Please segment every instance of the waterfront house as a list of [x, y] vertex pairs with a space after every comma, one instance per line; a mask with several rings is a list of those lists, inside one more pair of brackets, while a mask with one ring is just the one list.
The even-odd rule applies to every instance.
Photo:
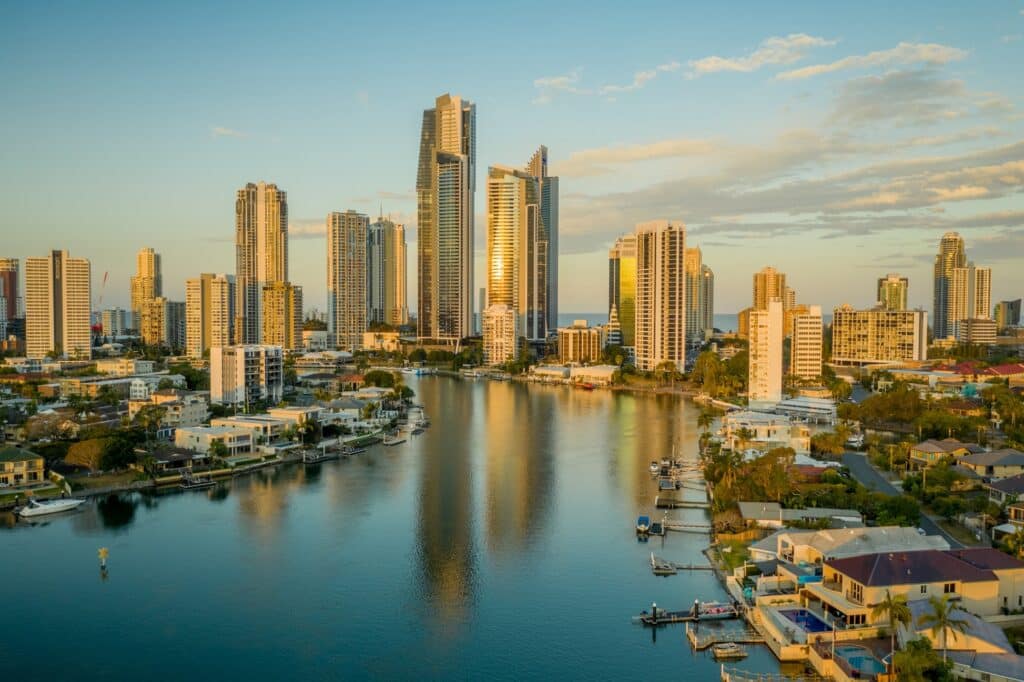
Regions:
[[249, 454], [253, 451], [253, 436], [248, 430], [224, 426], [199, 426], [179, 428], [175, 432], [175, 446], [204, 454], [208, 454], [213, 443], [220, 442], [224, 444], [230, 456]]
[[[805, 424], [794, 424], [787, 416], [744, 410], [727, 413], [722, 419], [721, 435], [723, 444], [726, 449], [755, 453], [764, 453], [774, 448], [788, 447], [799, 453], [808, 453], [810, 449], [810, 430]], [[743, 439], [743, 435], [750, 436]]]
[[613, 382], [614, 375], [620, 368], [614, 365], [592, 365], [590, 366], [574, 366], [570, 368], [570, 380], [575, 383], [592, 384], [598, 386], [606, 386]]
[[183, 448], [166, 446], [150, 451], [141, 448], [136, 449], [137, 461], [132, 467], [144, 472], [147, 468], [156, 473], [163, 473], [190, 470], [197, 464], [201, 464], [208, 460], [208, 455]]
[[989, 452], [973, 453], [959, 459], [958, 464], [991, 481], [998, 480], [1024, 474], [1024, 453], [1011, 448], [1005, 448]]
[[0, 446], [0, 486], [17, 486], [43, 482], [45, 478], [44, 458], [27, 450], [11, 446], [4, 447]]
[[268, 408], [267, 412], [270, 417], [280, 420], [291, 426], [300, 426], [307, 423], [311, 423], [315, 424], [319, 421], [322, 408], [317, 406], [304, 407], [300, 406], [286, 406]]
[[919, 470], [935, 464], [944, 459], [948, 458], [954, 461], [971, 454], [984, 452], [984, 448], [972, 443], [964, 443], [952, 438], [940, 440], [926, 440], [911, 447], [909, 451], [910, 469]]
[[258, 445], [268, 444], [280, 440], [282, 433], [288, 425], [287, 421], [275, 418], [265, 414], [250, 414], [246, 415], [237, 415], [211, 419], [210, 427], [225, 427], [250, 432], [253, 444]]
[[145, 406], [161, 406], [165, 411], [159, 426], [158, 437], [172, 439], [175, 431], [178, 427], [197, 426], [202, 424], [209, 418], [209, 403], [208, 394], [204, 392], [190, 392], [175, 388], [154, 390], [146, 399], [128, 401], [128, 419], [132, 421]]
[[826, 519], [838, 525], [859, 525], [863, 523], [862, 515], [857, 510], [847, 509], [815, 508], [784, 509], [776, 502], [738, 502], [740, 513], [746, 525], [767, 528], [781, 528], [792, 522], [802, 522]]

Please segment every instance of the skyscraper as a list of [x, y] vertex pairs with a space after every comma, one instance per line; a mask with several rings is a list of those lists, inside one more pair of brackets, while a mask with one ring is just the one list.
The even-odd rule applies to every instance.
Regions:
[[692, 349], [700, 346], [704, 341], [704, 312], [702, 304], [702, 291], [703, 281], [702, 258], [701, 250], [697, 247], [686, 248], [685, 255], [686, 301], [686, 322], [687, 346]]
[[437, 98], [434, 107], [423, 112], [417, 182], [418, 250], [418, 335], [422, 338], [458, 340], [471, 334], [472, 317], [474, 213], [476, 141], [475, 105], [456, 96], [445, 94]]
[[823, 324], [821, 306], [808, 306], [808, 312], [794, 315], [793, 320], [793, 331], [790, 350], [790, 364], [789, 373], [802, 379], [813, 379], [821, 375], [823, 363]]
[[651, 371], [664, 362], [672, 362], [681, 373], [685, 369], [686, 323], [685, 228], [683, 222], [662, 220], [638, 224], [636, 228], [636, 364], [641, 371]]
[[272, 346], [279, 346], [287, 350], [302, 348], [302, 288], [288, 282], [276, 282], [263, 286], [263, 343]]
[[550, 335], [558, 326], [559, 206], [559, 177], [548, 175], [548, 147], [541, 145], [527, 164], [527, 172], [538, 181], [540, 235], [536, 239], [540, 242], [547, 242], [545, 269], [546, 287], [545, 297], [547, 312], [546, 329]]
[[190, 357], [201, 358], [205, 352], [213, 348], [231, 345], [234, 334], [233, 326], [235, 318], [234, 307], [237, 299], [234, 277], [229, 275], [204, 273], [198, 277], [186, 280], [186, 352]]
[[[557, 203], [557, 178], [546, 178], [546, 148], [541, 147], [531, 160], [527, 172], [496, 165], [488, 170], [487, 189], [487, 276], [488, 305], [509, 305], [519, 317], [518, 332], [530, 340], [544, 340], [555, 328], [549, 328], [550, 315], [548, 295], [554, 292], [557, 296], [557, 288], [550, 283], [548, 230], [544, 223], [544, 214], [557, 223], [557, 210], [551, 218], [551, 195]], [[543, 191], [548, 193], [548, 204], [544, 204]]]
[[701, 296], [701, 320], [706, 334], [713, 332], [714, 328], [714, 272], [708, 265], [703, 264], [701, 268], [702, 277]]
[[787, 296], [786, 275], [769, 266], [764, 268], [753, 275], [753, 309], [758, 310], [766, 310], [770, 301], [776, 299], [782, 302], [785, 310]]
[[388, 218], [381, 217], [369, 225], [367, 247], [367, 322], [400, 326], [408, 323], [406, 242], [404, 225], [395, 223]]
[[350, 210], [343, 212], [332, 212], [327, 217], [327, 287], [328, 305], [327, 320], [329, 332], [333, 335], [336, 346], [349, 351], [359, 350], [363, 334], [367, 327], [367, 261], [366, 254], [369, 217]]
[[485, 309], [483, 315], [483, 347], [484, 363], [488, 365], [497, 365], [516, 360], [518, 353], [518, 341], [520, 334], [518, 327], [519, 317], [511, 306], [503, 304], [492, 304]]
[[886, 277], [878, 279], [877, 286], [877, 303], [887, 310], [907, 310], [909, 279], [894, 273], [889, 273]]
[[769, 298], [766, 309], [751, 309], [749, 321], [748, 374], [748, 402], [752, 407], [764, 406], [779, 402], [782, 398], [783, 312], [783, 304], [779, 298]]
[[956, 325], [966, 319], [991, 319], [991, 269], [976, 267], [972, 261], [964, 267], [953, 268], [949, 279], [948, 318], [952, 326], [952, 333], [956, 335]]
[[4, 307], [0, 313], [7, 321], [20, 317], [19, 304], [20, 291], [19, 287], [20, 271], [20, 264], [18, 258], [0, 258], [0, 295], [3, 299]]
[[187, 327], [185, 303], [170, 301], [161, 295], [150, 300], [144, 301], [140, 313], [140, 325], [139, 330], [143, 343], [158, 346], [162, 346], [172, 349], [184, 348], [187, 340]]
[[138, 331], [141, 327], [141, 316], [145, 304], [162, 295], [162, 272], [161, 257], [153, 248], [147, 247], [139, 250], [137, 254], [137, 261], [136, 274], [131, 278], [130, 287], [130, 302], [133, 319], [133, 327]]
[[618, 238], [609, 252], [609, 314], [614, 308], [620, 326], [622, 346], [633, 347], [635, 343], [637, 276], [637, 238], [635, 234], [628, 234]]
[[1014, 327], [1020, 326], [1022, 301], [1019, 298], [1014, 300], [1001, 301], [995, 305], [994, 315], [998, 330], [1001, 331]]
[[953, 321], [950, 314], [950, 295], [953, 269], [965, 267], [966, 263], [966, 254], [962, 237], [957, 232], [946, 232], [940, 240], [939, 251], [935, 258], [934, 264], [933, 319], [933, 338], [938, 339], [944, 339], [954, 334]]
[[265, 285], [288, 281], [288, 219], [287, 194], [275, 185], [262, 182], [248, 184], [236, 193], [236, 269], [235, 342], [240, 343], [258, 343], [262, 332], [261, 315], [262, 290]]
[[70, 257], [66, 251], [53, 251], [49, 256], [26, 258], [25, 308], [26, 312], [26, 349], [28, 358], [42, 358], [52, 352], [66, 357], [91, 359], [91, 266], [87, 259]]

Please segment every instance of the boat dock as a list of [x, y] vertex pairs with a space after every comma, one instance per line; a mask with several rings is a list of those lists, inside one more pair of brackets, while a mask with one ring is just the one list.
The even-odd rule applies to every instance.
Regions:
[[715, 571], [714, 567], [709, 565], [686, 564], [674, 562], [658, 557], [651, 552], [650, 558], [652, 571], [655, 575], [662, 576], [675, 575], [679, 570], [702, 571]]
[[778, 673], [757, 673], [728, 668], [723, 664], [720, 669], [720, 682], [826, 682], [832, 679], [811, 674], [801, 674], [797, 675]]
[[698, 627], [691, 627], [690, 622], [686, 622], [686, 635], [692, 647], [696, 651], [704, 650], [716, 644], [726, 643], [745, 644], [755, 644], [764, 643], [764, 638], [761, 634], [749, 627], [742, 629], [713, 629], [700, 632]]
[[665, 509], [710, 509], [710, 504], [706, 502], [701, 502], [685, 500], [672, 497], [663, 497], [659, 495], [655, 499], [655, 504], [656, 508]]

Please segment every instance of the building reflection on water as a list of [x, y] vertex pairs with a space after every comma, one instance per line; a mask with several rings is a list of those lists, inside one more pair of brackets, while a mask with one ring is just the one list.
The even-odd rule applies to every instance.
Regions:
[[421, 438], [418, 532], [418, 561], [426, 600], [443, 625], [452, 626], [463, 620], [467, 607], [472, 603], [476, 564], [472, 451], [479, 445], [475, 440], [475, 434], [465, 432], [465, 427], [473, 422], [476, 390], [450, 390], [450, 384], [458, 379], [440, 379], [428, 382], [419, 382], [417, 390], [425, 393], [418, 398], [427, 406], [432, 425]]

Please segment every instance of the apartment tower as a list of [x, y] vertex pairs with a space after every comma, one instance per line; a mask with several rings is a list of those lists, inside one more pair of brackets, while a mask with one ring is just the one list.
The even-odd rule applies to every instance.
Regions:
[[635, 351], [637, 366], [641, 371], [652, 371], [663, 362], [671, 362], [680, 373], [685, 370], [686, 322], [685, 231], [682, 221], [663, 221], [640, 223], [636, 228], [636, 316]]
[[782, 400], [783, 354], [783, 303], [779, 298], [768, 300], [766, 309], [752, 309], [749, 316], [748, 403], [755, 408], [777, 403]]
[[445, 94], [436, 99], [434, 108], [423, 111], [417, 178], [418, 271], [418, 336], [422, 338], [458, 340], [471, 334], [474, 242], [474, 212], [476, 141], [475, 105], [457, 96]]
[[236, 193], [236, 294], [234, 335], [235, 343], [258, 344], [262, 332], [261, 313], [262, 293], [264, 286], [278, 282], [288, 282], [288, 213], [286, 192], [271, 183], [249, 183]]
[[201, 358], [209, 349], [231, 345], [234, 334], [233, 325], [236, 316], [234, 309], [237, 298], [234, 275], [204, 273], [198, 277], [186, 280], [186, 353], [193, 358]]
[[276, 282], [264, 286], [262, 294], [262, 337], [266, 345], [279, 346], [287, 350], [303, 348], [302, 334], [303, 324], [303, 298], [302, 287], [286, 282]]
[[363, 334], [367, 327], [367, 258], [366, 253], [369, 222], [368, 216], [350, 210], [343, 212], [332, 212], [327, 217], [327, 287], [328, 303], [327, 320], [328, 328], [337, 347], [354, 352], [360, 348]]
[[815, 379], [821, 375], [823, 363], [823, 323], [821, 306], [808, 306], [807, 312], [802, 312], [793, 316], [793, 330], [790, 349], [790, 362], [789, 373], [802, 379]]
[[955, 335], [954, 325], [955, 319], [952, 315], [951, 304], [951, 294], [953, 271], [959, 268], [963, 268], [967, 265], [964, 241], [957, 232], [947, 232], [940, 240], [939, 251], [935, 258], [933, 271], [934, 277], [933, 302], [933, 335], [935, 339], [943, 339]]
[[621, 332], [621, 345], [632, 348], [635, 344], [637, 276], [637, 238], [635, 234], [628, 234], [618, 238], [609, 252], [609, 291], [608, 304], [610, 317], [614, 314], [617, 318]]
[[0, 296], [3, 300], [0, 316], [7, 321], [20, 317], [19, 304], [20, 291], [19, 287], [20, 275], [20, 263], [18, 258], [0, 258]]
[[130, 279], [130, 303], [133, 320], [132, 327], [137, 330], [141, 330], [143, 308], [147, 303], [163, 295], [162, 288], [162, 270], [161, 257], [153, 248], [147, 247], [139, 250], [136, 257], [136, 274]]
[[405, 325], [408, 321], [407, 286], [407, 266], [405, 226], [380, 216], [377, 221], [369, 224], [367, 242], [367, 285], [367, 322], [397, 326]]
[[25, 302], [26, 324], [26, 353], [29, 358], [42, 358], [51, 353], [70, 358], [91, 358], [91, 267], [88, 259], [70, 257], [66, 251], [52, 251], [49, 256], [26, 258]]

